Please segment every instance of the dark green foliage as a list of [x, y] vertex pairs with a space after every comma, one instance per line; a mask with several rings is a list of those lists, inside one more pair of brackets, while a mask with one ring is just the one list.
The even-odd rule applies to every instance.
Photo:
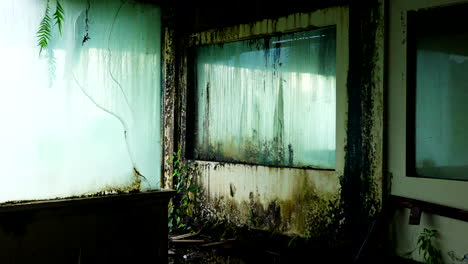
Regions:
[[434, 244], [435, 240], [439, 237], [437, 230], [431, 230], [426, 228], [425, 227], [423, 231], [420, 235], [417, 242], [419, 254], [422, 254], [425, 263], [428, 264], [443, 264], [441, 252]]
[[177, 232], [192, 232], [194, 231], [188, 223], [190, 218], [193, 214], [193, 209], [196, 196], [195, 196], [200, 186], [195, 185], [192, 173], [190, 173], [190, 167], [180, 161], [180, 156], [180, 150], [171, 157], [171, 161], [173, 165], [173, 175], [174, 187], [176, 194], [169, 204], [169, 210], [168, 225], [170, 233]]

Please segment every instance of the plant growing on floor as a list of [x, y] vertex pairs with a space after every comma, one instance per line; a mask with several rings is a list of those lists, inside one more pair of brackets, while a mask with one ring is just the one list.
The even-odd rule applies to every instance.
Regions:
[[174, 187], [176, 194], [171, 200], [169, 207], [169, 214], [168, 221], [169, 232], [171, 233], [179, 231], [184, 232], [193, 232], [192, 226], [188, 225], [188, 220], [193, 212], [193, 205], [195, 201], [196, 193], [200, 186], [195, 185], [192, 173], [189, 166], [182, 162], [180, 156], [181, 152], [180, 149], [170, 158], [173, 166], [173, 177]]
[[432, 230], [424, 228], [423, 232], [419, 236], [417, 242], [418, 250], [420, 255], [422, 254], [425, 264], [443, 264], [441, 251], [435, 246], [435, 241], [439, 236], [437, 230]]

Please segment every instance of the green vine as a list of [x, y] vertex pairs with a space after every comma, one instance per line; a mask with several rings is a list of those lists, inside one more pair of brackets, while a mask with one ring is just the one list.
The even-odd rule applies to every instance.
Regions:
[[47, 2], [44, 16], [40, 23], [39, 29], [36, 34], [38, 41], [38, 45], [40, 48], [40, 55], [43, 50], [47, 48], [52, 35], [52, 24], [54, 20], [56, 26], [57, 24], [60, 36], [62, 33], [63, 22], [65, 18], [65, 13], [63, 8], [59, 0], [57, 0], [56, 5], [56, 9], [51, 18], [50, 13], [50, 0], [47, 1]]
[[189, 224], [190, 218], [193, 214], [193, 207], [196, 200], [196, 195], [200, 187], [196, 185], [195, 186], [193, 176], [189, 167], [181, 161], [180, 155], [181, 151], [180, 150], [171, 157], [171, 161], [173, 165], [173, 174], [174, 188], [177, 194], [170, 201], [168, 215], [168, 225], [170, 233], [179, 232], [194, 232], [193, 228]]

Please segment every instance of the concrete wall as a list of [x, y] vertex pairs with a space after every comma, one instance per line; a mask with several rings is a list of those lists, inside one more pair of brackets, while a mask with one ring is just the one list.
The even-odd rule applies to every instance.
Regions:
[[[461, 209], [468, 210], [468, 191], [468, 182], [462, 181], [409, 177], [406, 171], [406, 147], [408, 142], [406, 132], [406, 117], [407, 107], [406, 103], [407, 83], [406, 55], [407, 35], [407, 11], [463, 2], [467, 1], [445, 0], [417, 0], [411, 1], [395, 0], [389, 1], [388, 20], [388, 96], [387, 100], [388, 108], [387, 143], [387, 151], [388, 173], [392, 181], [391, 190], [392, 194], [436, 203]], [[398, 255], [404, 255], [416, 247], [418, 237], [423, 228], [437, 229], [440, 234], [439, 245], [446, 263], [458, 263], [449, 259], [448, 252], [453, 251], [458, 257], [468, 253], [468, 223], [443, 217], [423, 213], [421, 225], [408, 225], [409, 209], [398, 211], [393, 220], [392, 234]], [[422, 259], [417, 250], [408, 256], [418, 261]]]

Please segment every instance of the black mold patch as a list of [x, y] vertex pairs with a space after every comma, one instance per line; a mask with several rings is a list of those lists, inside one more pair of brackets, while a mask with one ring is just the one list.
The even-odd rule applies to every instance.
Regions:
[[234, 184], [230, 183], [230, 193], [231, 197], [234, 197], [236, 192], [236, 188]]
[[373, 145], [378, 144], [372, 136], [374, 125], [374, 98], [377, 84], [375, 83], [374, 74], [378, 71], [376, 38], [381, 17], [380, 10], [380, 4], [376, 0], [354, 1], [350, 8], [350, 25], [349, 70], [347, 83], [348, 107], [347, 140], [344, 174], [340, 181], [342, 189], [341, 199], [346, 221], [346, 236], [350, 246], [346, 248], [348, 255], [355, 255], [363, 241], [369, 227], [375, 218], [376, 212], [380, 210], [380, 200], [381, 190], [375, 189], [373, 159], [382, 159], [374, 154]]
[[268, 230], [276, 230], [280, 227], [281, 219], [281, 209], [279, 205], [277, 205], [275, 201], [274, 201], [270, 203], [267, 210], [267, 216], [265, 219], [265, 223], [268, 227]]

